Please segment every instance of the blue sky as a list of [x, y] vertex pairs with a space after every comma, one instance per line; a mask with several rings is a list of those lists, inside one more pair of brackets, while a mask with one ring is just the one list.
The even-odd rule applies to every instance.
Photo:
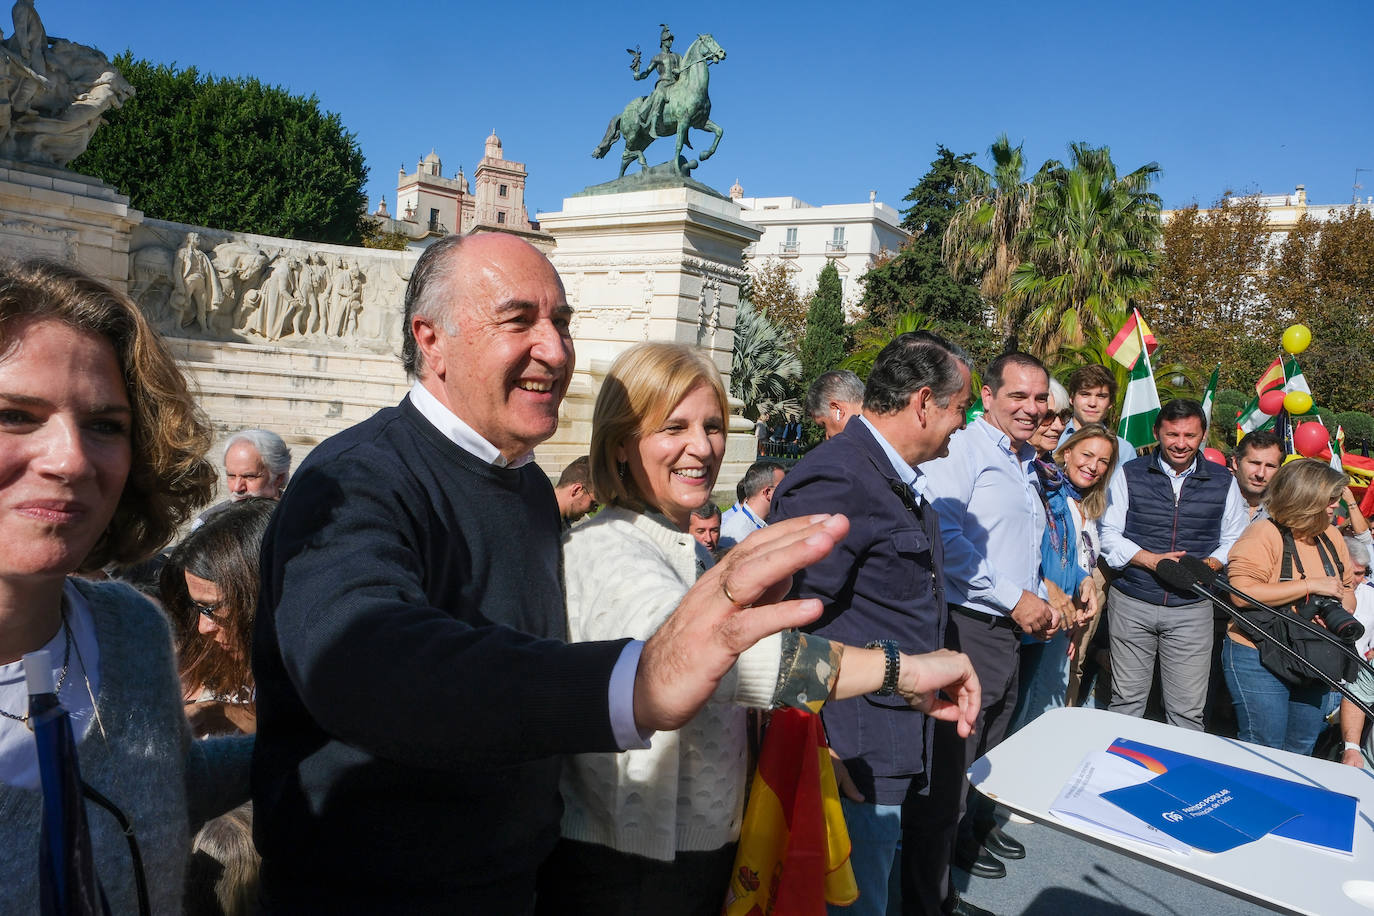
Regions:
[[[488, 133], [496, 128], [508, 157], [528, 164], [527, 203], [532, 213], [560, 209], [562, 197], [616, 176], [618, 149], [601, 162], [590, 157], [611, 115], [652, 83], [632, 81], [625, 49], [639, 44], [650, 58], [663, 20], [676, 30], [679, 54], [697, 32], [711, 32], [729, 55], [711, 70], [712, 117], [726, 129], [719, 151], [695, 176], [724, 191], [737, 178], [750, 196], [795, 195], [815, 205], [866, 200], [869, 189], [894, 207], [926, 170], [938, 144], [980, 155], [1001, 131], [1022, 142], [1032, 168], [1077, 140], [1109, 145], [1120, 169], [1157, 160], [1164, 172], [1157, 189], [1168, 207], [1210, 202], [1224, 191], [1282, 193], [1303, 182], [1313, 204], [1349, 201], [1357, 167], [1374, 168], [1374, 5], [1367, 2], [1164, 2], [954, 3], [949, 2], [833, 3], [559, 4], [249, 0], [233, 3], [37, 1], [49, 34], [100, 47], [221, 75], [250, 75], [320, 99], [356, 135], [370, 168], [369, 208], [383, 192], [394, 203], [396, 170], [436, 147], [450, 176], [461, 163], [470, 177]], [[664, 161], [672, 151], [660, 140], [647, 151], [651, 162]], [[1374, 195], [1374, 171], [1359, 178]]]

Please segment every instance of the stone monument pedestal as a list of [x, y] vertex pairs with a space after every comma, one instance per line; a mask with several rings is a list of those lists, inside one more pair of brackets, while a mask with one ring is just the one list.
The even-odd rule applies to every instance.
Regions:
[[[742, 251], [760, 238], [762, 232], [741, 219], [739, 205], [692, 182], [693, 186], [582, 195], [565, 199], [562, 212], [539, 214], [540, 227], [555, 238], [557, 246], [551, 258], [565, 285], [569, 303], [576, 309], [572, 325], [578, 364], [557, 434], [539, 449], [542, 464], [551, 470], [586, 452], [595, 397], [611, 361], [633, 343], [652, 340], [691, 344], [700, 348], [719, 366], [728, 391], [733, 349], [733, 332], [740, 285], [746, 277]], [[725, 463], [717, 482], [717, 494], [732, 494], [734, 485], [755, 455], [752, 424], [738, 413], [743, 406], [734, 401]]]
[[129, 207], [129, 199], [98, 179], [47, 166], [0, 160], [0, 250], [8, 257], [18, 259], [40, 257], [76, 266], [120, 291], [128, 291], [130, 238], [133, 227], [142, 222], [142, 213]]

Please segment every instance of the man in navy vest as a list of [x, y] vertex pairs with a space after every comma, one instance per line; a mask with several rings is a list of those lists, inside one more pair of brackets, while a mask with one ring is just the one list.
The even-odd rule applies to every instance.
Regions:
[[1169, 724], [1202, 731], [1213, 637], [1211, 603], [1192, 594], [1171, 591], [1153, 571], [1161, 560], [1196, 555], [1218, 572], [1224, 565], [1230, 549], [1248, 523], [1245, 502], [1230, 472], [1199, 454], [1206, 427], [1202, 406], [1192, 399], [1176, 399], [1164, 405], [1153, 423], [1158, 449], [1126, 463], [1110, 484], [1110, 502], [1102, 523], [1103, 552], [1108, 564], [1122, 571], [1109, 590], [1113, 711], [1142, 717], [1152, 684], [1156, 659], [1160, 665], [1164, 706]]

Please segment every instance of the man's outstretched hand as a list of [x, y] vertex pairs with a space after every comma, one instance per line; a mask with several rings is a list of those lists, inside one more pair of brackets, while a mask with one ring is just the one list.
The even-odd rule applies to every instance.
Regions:
[[813, 621], [822, 613], [822, 603], [815, 599], [784, 601], [793, 573], [823, 558], [848, 533], [849, 521], [842, 514], [793, 518], [758, 530], [729, 553], [722, 562], [701, 577], [658, 631], [646, 642], [639, 661], [634, 690], [634, 717], [640, 731], [678, 729], [700, 710], [741, 653], [766, 636]]

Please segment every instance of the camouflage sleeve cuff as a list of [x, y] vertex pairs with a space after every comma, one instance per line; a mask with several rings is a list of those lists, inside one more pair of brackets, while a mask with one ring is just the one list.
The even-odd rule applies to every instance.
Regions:
[[777, 686], [774, 693], [774, 708], [786, 706], [818, 713], [828, 697], [838, 675], [843, 648], [842, 644], [795, 630], [782, 632], [782, 647]]

